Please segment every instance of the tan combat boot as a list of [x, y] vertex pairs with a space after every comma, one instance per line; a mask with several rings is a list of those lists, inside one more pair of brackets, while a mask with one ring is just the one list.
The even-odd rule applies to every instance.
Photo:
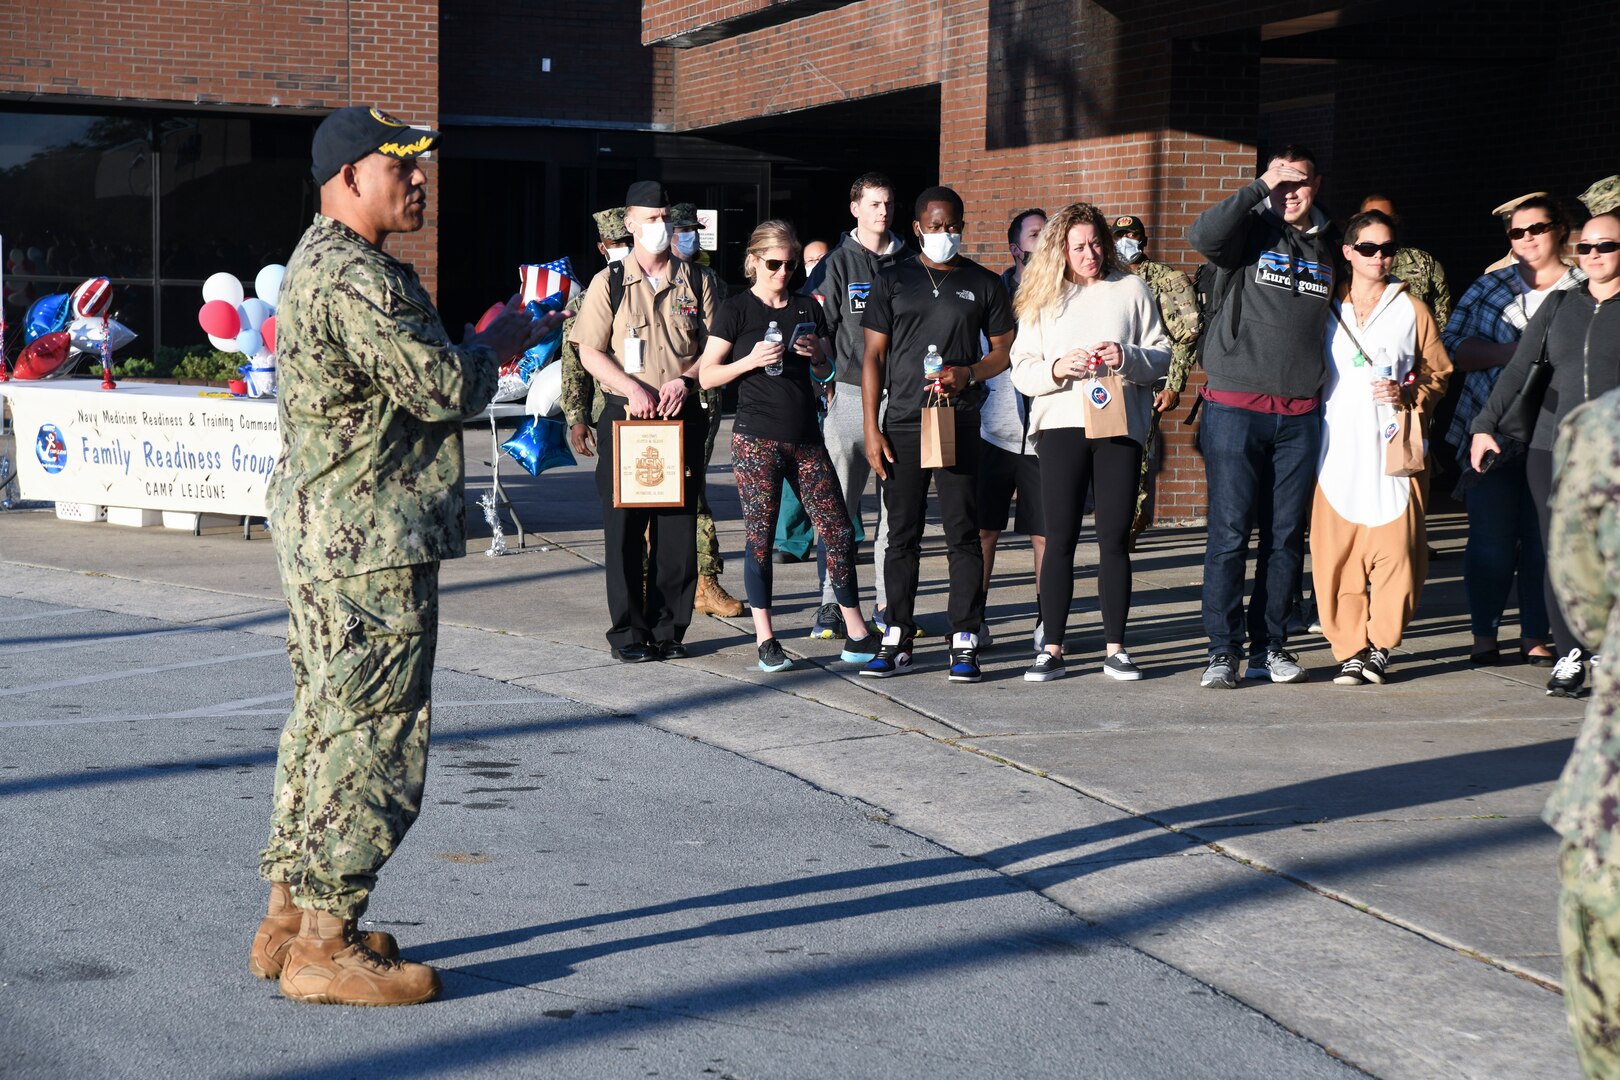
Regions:
[[[301, 912], [293, 903], [289, 886], [280, 882], [272, 882], [267, 914], [256, 932], [250, 955], [250, 972], [258, 978], [272, 980], [280, 977], [288, 947], [300, 928]], [[374, 931], [362, 934], [362, 940], [370, 950], [386, 959], [393, 960], [399, 957], [397, 941], [389, 933]]]
[[703, 575], [699, 579], [694, 602], [694, 612], [723, 617], [739, 617], [745, 613], [745, 605], [739, 600], [727, 593], [715, 576]]
[[441, 990], [437, 972], [428, 965], [382, 958], [368, 948], [356, 930], [356, 921], [325, 912], [303, 909], [300, 930], [288, 948], [279, 982], [280, 992], [289, 999], [307, 1003], [377, 1006], [411, 1005], [431, 1000]]

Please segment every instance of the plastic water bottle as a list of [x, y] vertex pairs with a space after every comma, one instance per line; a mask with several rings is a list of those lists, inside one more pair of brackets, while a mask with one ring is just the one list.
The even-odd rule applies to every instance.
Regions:
[[923, 364], [923, 370], [925, 381], [936, 382], [943, 373], [944, 361], [936, 346], [931, 344], [928, 348]]
[[[1376, 352], [1372, 368], [1373, 381], [1395, 381], [1395, 366], [1386, 349], [1380, 348]], [[1381, 436], [1387, 441], [1392, 435], [1388, 427], [1395, 419], [1395, 410], [1386, 403], [1379, 403], [1376, 408]]]
[[[763, 337], [763, 341], [768, 344], [783, 344], [784, 338], [777, 322], [771, 321]], [[779, 359], [774, 362], [766, 365], [764, 369], [767, 375], [778, 376], [782, 374], [783, 368], [782, 361]]]

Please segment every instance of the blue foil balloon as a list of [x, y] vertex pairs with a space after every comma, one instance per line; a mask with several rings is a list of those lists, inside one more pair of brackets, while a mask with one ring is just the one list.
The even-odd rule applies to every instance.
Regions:
[[[524, 353], [518, 368], [518, 375], [526, 381], [537, 371], [555, 359], [559, 351], [562, 338], [562, 326], [559, 326]], [[541, 300], [531, 301], [525, 306], [533, 318], [539, 318], [551, 312], [561, 311], [565, 306], [562, 293], [557, 292]]]
[[512, 438], [501, 444], [501, 449], [508, 454], [532, 475], [537, 477], [545, 470], [555, 467], [576, 464], [576, 459], [566, 443], [566, 426], [560, 421], [544, 417], [530, 417]]
[[70, 321], [69, 292], [43, 297], [30, 306], [25, 316], [24, 325], [25, 343], [30, 343], [42, 335], [65, 329]]

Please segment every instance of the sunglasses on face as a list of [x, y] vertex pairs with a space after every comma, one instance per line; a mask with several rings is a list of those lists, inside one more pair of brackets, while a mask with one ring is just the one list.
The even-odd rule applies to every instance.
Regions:
[[1364, 257], [1371, 258], [1377, 256], [1388, 258], [1394, 258], [1399, 248], [1398, 244], [1391, 242], [1380, 244], [1376, 244], [1369, 242], [1363, 242], [1352, 245], [1352, 250]]
[[1541, 221], [1525, 227], [1511, 228], [1507, 230], [1508, 237], [1512, 240], [1519, 240], [1527, 236], [1539, 236], [1551, 230], [1555, 227], [1551, 221]]
[[799, 264], [797, 260], [764, 259], [760, 260], [769, 272], [777, 272], [781, 270], [785, 267], [789, 272], [796, 270]]
[[1575, 245], [1576, 250], [1579, 255], [1587, 255], [1592, 253], [1605, 254], [1611, 254], [1620, 250], [1620, 241], [1607, 240], [1596, 242], [1580, 242]]

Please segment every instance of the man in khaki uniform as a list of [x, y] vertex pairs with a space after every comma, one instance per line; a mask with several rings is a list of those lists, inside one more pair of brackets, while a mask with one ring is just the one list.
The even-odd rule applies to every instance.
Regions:
[[[635, 241], [630, 257], [593, 279], [570, 334], [587, 371], [603, 386], [605, 406], [597, 427], [598, 458], [597, 483], [603, 506], [607, 598], [611, 623], [606, 635], [616, 657], [627, 664], [689, 655], [682, 639], [691, 619], [697, 582], [696, 513], [706, 421], [696, 393], [696, 368], [717, 302], [709, 279], [692, 265], [669, 257], [668, 195], [657, 181], [633, 183], [626, 197], [625, 222]], [[684, 505], [670, 508], [622, 508], [614, 506], [614, 423], [623, 419], [679, 419], [687, 479]]]
[[525, 351], [563, 321], [560, 313], [532, 320], [515, 295], [491, 325], [454, 346], [413, 269], [382, 250], [389, 234], [422, 229], [426, 180], [416, 158], [437, 143], [440, 134], [408, 127], [374, 108], [348, 107], [327, 116], [313, 139], [313, 174], [321, 189], [321, 210], [289, 259], [278, 312], [279, 421], [284, 446], [271, 480], [269, 520], [290, 615], [288, 649], [295, 685], [293, 708], [280, 738], [270, 836], [259, 871], [271, 884], [269, 910], [252, 944], [249, 969], [263, 978], [278, 978], [283, 995], [304, 1002], [367, 1005], [414, 1005], [438, 993], [438, 975], [426, 965], [400, 962], [391, 936], [356, 930], [377, 876], [420, 810], [430, 726], [439, 562], [465, 555], [462, 422], [490, 403], [501, 362]]

